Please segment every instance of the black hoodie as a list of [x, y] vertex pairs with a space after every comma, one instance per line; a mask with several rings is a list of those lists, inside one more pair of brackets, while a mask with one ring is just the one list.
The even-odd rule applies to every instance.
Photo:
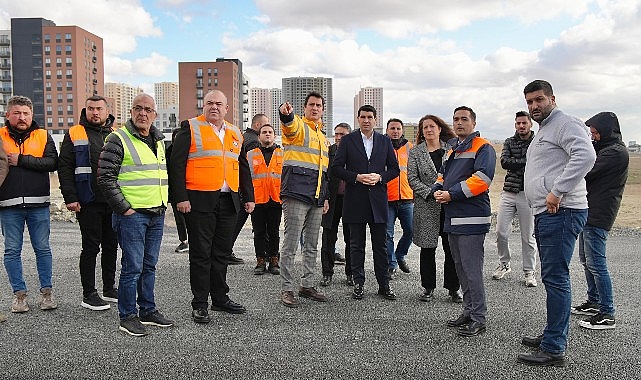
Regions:
[[587, 224], [604, 229], [609, 231], [613, 225], [619, 209], [628, 173], [629, 157], [628, 151], [622, 139], [619, 123], [615, 114], [611, 112], [600, 112], [585, 122], [586, 126], [595, 128], [600, 133], [600, 140], [593, 143], [597, 156], [594, 166], [585, 178], [586, 182], [588, 203], [589, 207]]

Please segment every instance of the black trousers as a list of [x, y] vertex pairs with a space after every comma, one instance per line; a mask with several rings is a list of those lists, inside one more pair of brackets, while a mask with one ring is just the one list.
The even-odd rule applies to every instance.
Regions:
[[[334, 273], [335, 249], [338, 238], [338, 228], [340, 220], [342, 216], [343, 196], [338, 195], [334, 205], [335, 209], [332, 215], [331, 227], [327, 228], [323, 227], [322, 234], [321, 258], [322, 270], [323, 276], [332, 276]], [[343, 224], [343, 237], [345, 245], [345, 261], [346, 259], [345, 272], [346, 276], [351, 276], [352, 273], [350, 264], [351, 260], [351, 255], [349, 243], [350, 237], [349, 228], [347, 224]]]
[[189, 241], [190, 283], [193, 296], [192, 305], [193, 309], [206, 309], [208, 305], [208, 298], [211, 294], [212, 304], [222, 304], [229, 300], [227, 295], [229, 288], [226, 282], [228, 259], [231, 253], [231, 241], [230, 237], [233, 231], [237, 214], [230, 194], [221, 193], [218, 202], [213, 212], [201, 212], [193, 209], [185, 215]]
[[186, 225], [184, 214], [178, 211], [176, 205], [172, 202], [172, 207], [175, 221], [180, 242], [188, 241], [186, 240], [188, 239]]
[[[436, 289], [436, 261], [435, 257], [436, 253], [436, 248], [421, 248], [420, 255], [420, 268], [421, 284], [424, 289]], [[445, 232], [440, 234], [445, 257], [444, 266], [444, 280], [443, 287], [451, 291], [455, 291], [459, 289], [460, 286], [455, 266], [449, 244], [448, 236]]]
[[101, 262], [101, 266], [103, 286], [103, 290], [109, 290], [114, 288], [118, 244], [116, 234], [112, 226], [112, 209], [105, 203], [90, 203], [82, 206], [80, 212], [76, 213], [76, 217], [79, 223], [81, 233], [82, 247], [79, 265], [83, 294], [86, 295], [96, 291], [95, 282], [96, 258], [102, 247]]
[[257, 205], [251, 215], [252, 226], [254, 233], [254, 245], [256, 257], [262, 257], [266, 258], [279, 256], [279, 230], [282, 214], [282, 205]]
[[369, 225], [374, 264], [374, 269], [379, 288], [389, 288], [389, 284], [388, 261], [386, 243], [386, 235], [387, 223], [349, 223], [351, 266], [354, 283], [363, 285], [365, 281], [365, 273], [364, 269], [365, 253], [366, 225]]

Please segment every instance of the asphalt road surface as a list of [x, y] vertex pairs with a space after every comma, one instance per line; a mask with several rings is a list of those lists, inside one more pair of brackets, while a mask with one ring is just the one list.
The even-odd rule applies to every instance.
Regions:
[[[578, 327], [579, 317], [572, 316], [567, 354], [568, 366], [564, 368], [533, 368], [516, 363], [516, 354], [529, 350], [520, 344], [521, 335], [541, 333], [545, 319], [545, 287], [526, 288], [520, 283], [522, 276], [519, 250], [514, 250], [511, 274], [501, 281], [492, 280], [491, 275], [497, 263], [495, 234], [489, 234], [486, 240], [485, 271], [488, 312], [487, 332], [478, 337], [462, 338], [445, 325], [446, 320], [459, 314], [461, 306], [450, 302], [445, 289], [437, 289], [435, 300], [429, 303], [420, 302], [419, 249], [413, 245], [407, 259], [413, 272], [398, 274], [391, 284], [398, 297], [397, 301], [387, 301], [377, 296], [371, 254], [366, 263], [367, 273], [364, 300], [351, 300], [351, 289], [344, 284], [344, 267], [337, 265], [334, 284], [322, 290], [329, 296], [329, 303], [318, 303], [302, 298], [300, 308], [290, 309], [279, 304], [280, 278], [269, 274], [253, 276], [254, 259], [250, 222], [244, 227], [235, 248], [236, 255], [246, 260], [246, 265], [229, 266], [228, 277], [231, 298], [247, 307], [248, 313], [241, 316], [212, 311], [212, 323], [200, 326], [191, 321], [188, 255], [173, 253], [179, 240], [169, 213], [156, 278], [156, 300], [160, 311], [177, 322], [175, 327], [164, 329], [151, 327], [149, 336], [138, 338], [119, 333], [117, 308], [97, 312], [82, 308], [78, 260], [80, 249], [80, 235], [77, 223], [52, 222], [51, 242], [54, 258], [54, 288], [59, 304], [58, 310], [43, 312], [36, 305], [38, 286], [34, 255], [26, 234], [23, 255], [25, 277], [30, 293], [31, 311], [21, 315], [9, 313], [11, 290], [4, 269], [0, 271], [0, 307], [9, 319], [0, 325], [0, 378], [15, 379], [413, 379], [629, 379], [641, 377], [641, 341], [639, 329], [641, 235], [637, 232], [613, 233], [608, 243], [608, 254], [617, 310], [617, 329], [605, 331], [590, 331]], [[586, 289], [584, 275], [575, 252], [571, 268], [574, 304], [584, 302]], [[438, 276], [442, 279], [443, 254], [439, 248], [437, 256]], [[512, 248], [519, 248], [516, 232], [511, 239]], [[297, 256], [295, 273], [300, 274], [300, 260]], [[318, 260], [316, 281], [320, 281], [320, 260]], [[101, 290], [99, 269], [96, 282]]]

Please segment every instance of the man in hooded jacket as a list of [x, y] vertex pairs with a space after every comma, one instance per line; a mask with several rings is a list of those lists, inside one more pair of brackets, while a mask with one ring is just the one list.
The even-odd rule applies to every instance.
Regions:
[[579, 322], [580, 327], [597, 330], [614, 329], [616, 325], [612, 286], [606, 259], [606, 243], [609, 231], [613, 225], [620, 206], [628, 172], [629, 154], [622, 140], [619, 123], [616, 115], [611, 112], [600, 112], [584, 123], [590, 128], [596, 155], [595, 165], [585, 177], [586, 182], [588, 205], [588, 217], [582, 233], [579, 236], [579, 257], [585, 273], [587, 284], [587, 300], [582, 304], [571, 309], [572, 314], [589, 315], [590, 317]]
[[[105, 301], [118, 302], [118, 293], [114, 286], [117, 254], [117, 238], [112, 226], [112, 210], [97, 186], [97, 171], [99, 158], [105, 139], [114, 129], [114, 116], [109, 114], [106, 98], [95, 95], [86, 100], [85, 108], [82, 109], [79, 124], [70, 128], [64, 137], [61, 145], [58, 174], [61, 192], [68, 210], [76, 213], [81, 233], [82, 245], [79, 266], [83, 294], [81, 306], [93, 311], [106, 310], [111, 306]], [[98, 295], [95, 285], [96, 258], [102, 247], [101, 262], [103, 289], [102, 298]]]

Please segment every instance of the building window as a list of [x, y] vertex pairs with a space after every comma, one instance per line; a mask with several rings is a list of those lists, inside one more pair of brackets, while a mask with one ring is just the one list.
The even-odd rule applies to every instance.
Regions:
[[59, 117], [58, 120], [58, 125], [61, 126], [64, 122], [64, 117]]
[[67, 108], [67, 113], [69, 114], [73, 114], [73, 105], [68, 105]]
[[62, 82], [60, 81], [57, 82], [57, 88], [56, 86], [57, 91], [62, 91]]
[[68, 102], [72, 102], [73, 100], [73, 94], [71, 93], [67, 93], [67, 100]]
[[51, 59], [49, 58], [45, 58], [45, 65], [46, 67], [50, 67], [51, 65]]
[[49, 91], [51, 90], [51, 82], [46, 82], [45, 85], [46, 90]]
[[56, 67], [61, 67], [62, 65], [62, 59], [60, 58], [56, 58]]
[[56, 35], [56, 42], [59, 42], [57, 43], [61, 42], [61, 35], [62, 34], [58, 33]]
[[57, 108], [57, 114], [60, 116], [62, 116], [64, 112], [62, 104], [61, 106], [60, 104]]
[[58, 70], [56, 71], [57, 75], [57, 78], [60, 79], [62, 78], [62, 70]]
[[52, 101], [52, 95], [50, 94], [46, 94], [46, 101], [47, 103], [51, 103]]
[[72, 77], [72, 73], [73, 73], [72, 69], [67, 69], [66, 72], [66, 76], [67, 78], [71, 78]]
[[52, 115], [52, 105], [51, 107], [50, 105], [46, 107], [47, 116], [48, 115]]
[[72, 51], [72, 46], [70, 45], [66, 45], [65, 47], [66, 55], [71, 55]]
[[203, 73], [203, 69], [201, 68], [197, 68], [197, 71], [196, 76], [198, 77], [202, 77]]
[[56, 45], [56, 55], [60, 55], [62, 51], [62, 46], [60, 45]]
[[49, 46], [44, 46], [45, 55], [49, 55], [50, 53], [51, 47]]
[[72, 59], [71, 57], [67, 57], [66, 60], [66, 66], [71, 66], [72, 64]]
[[197, 107], [198, 109], [202, 109], [203, 107], [203, 99], [197, 99]]
[[74, 119], [73, 117], [69, 117], [68, 116], [67, 121], [68, 126], [73, 126], [75, 124]]
[[48, 119], [47, 117], [47, 125], [48, 127], [52, 127], [53, 122], [53, 118], [49, 117]]
[[218, 79], [214, 79], [214, 87], [217, 87], [218, 85]]
[[46, 70], [45, 74], [46, 78], [46, 79], [50, 79], [51, 77], [51, 70]]
[[208, 73], [208, 76], [211, 76], [212, 72], [212, 69], [210, 68], [207, 69]]
[[217, 76], [218, 74], [218, 69], [216, 68], [214, 68], [214, 76]]
[[68, 42], [71, 41], [72, 35], [70, 33], [66, 33], [65, 35], [65, 39], [67, 43]]
[[63, 97], [64, 96], [60, 93], [58, 93], [57, 96], [57, 101], [58, 103], [62, 103]]
[[45, 34], [44, 37], [44, 42], [47, 43], [50, 41], [50, 34]]
[[66, 89], [68, 90], [72, 90], [73, 86], [73, 82], [69, 81], [67, 81], [66, 84]]

